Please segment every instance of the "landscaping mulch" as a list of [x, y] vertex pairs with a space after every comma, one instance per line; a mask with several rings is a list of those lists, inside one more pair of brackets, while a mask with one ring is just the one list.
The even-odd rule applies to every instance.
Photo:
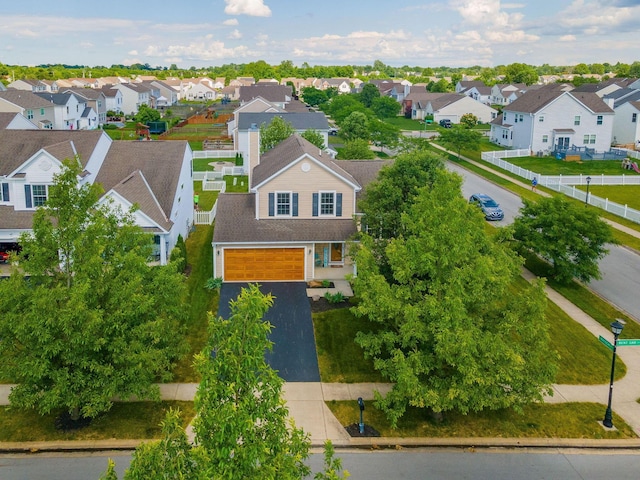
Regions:
[[336, 303], [330, 303], [325, 297], [321, 297], [315, 301], [311, 296], [309, 299], [312, 314], [313, 313], [319, 313], [340, 308], [346, 308], [351, 306], [350, 302], [346, 298], [344, 301]]

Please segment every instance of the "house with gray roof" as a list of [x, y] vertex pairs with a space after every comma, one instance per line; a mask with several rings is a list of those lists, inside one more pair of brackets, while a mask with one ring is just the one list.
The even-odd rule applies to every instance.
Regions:
[[72, 87], [74, 88], [61, 89], [59, 93], [72, 93], [85, 101], [88, 107], [91, 107], [97, 116], [97, 122], [98, 126], [102, 125], [106, 122], [107, 102], [105, 93], [102, 89], [84, 88]]
[[250, 190], [247, 194], [223, 193], [219, 195], [213, 243], [213, 275], [229, 282], [306, 281], [313, 279], [343, 279], [345, 275], [355, 273], [355, 267], [348, 255], [347, 243], [357, 233], [357, 195], [368, 182], [376, 178], [379, 171], [388, 161], [337, 161], [298, 135], [294, 134], [255, 160], [249, 184]]
[[241, 105], [251, 101], [256, 98], [261, 98], [282, 109], [286, 109], [286, 105], [293, 100], [292, 87], [288, 85], [270, 84], [259, 84], [248, 86], [239, 86], [239, 100]]
[[99, 125], [97, 112], [89, 105], [87, 99], [72, 92], [64, 93], [38, 93], [35, 94], [54, 105], [54, 129], [83, 130], [87, 129], [89, 130], [98, 128]]
[[14, 251], [20, 234], [31, 229], [33, 215], [38, 207], [46, 202], [54, 175], [59, 173], [65, 159], [77, 159], [82, 168], [81, 183], [100, 183], [105, 192], [100, 202], [122, 207], [126, 211], [135, 205], [139, 208], [134, 214], [135, 223], [155, 237], [155, 260], [162, 264], [166, 263], [179, 235], [187, 237], [193, 221], [193, 185], [191, 173], [192, 151], [186, 141], [168, 141], [138, 142], [114, 141], [102, 130], [58, 130], [0, 130], [0, 248]]
[[491, 123], [491, 138], [493, 142], [506, 147], [548, 153], [558, 150], [563, 151], [570, 148], [588, 148], [600, 152], [608, 151], [611, 145], [614, 117], [613, 102], [609, 105], [594, 93], [584, 92], [566, 91], [558, 85], [549, 85], [525, 93], [512, 103], [504, 108], [502, 115]]
[[403, 106], [405, 112], [411, 111], [411, 119], [424, 120], [430, 115], [436, 123], [443, 119], [447, 119], [454, 123], [459, 123], [462, 116], [468, 113], [475, 115], [480, 123], [488, 123], [497, 117], [497, 110], [470, 97], [461, 93], [435, 93], [424, 91], [413, 91], [404, 99]]
[[[261, 112], [241, 112], [237, 115], [238, 119], [234, 136], [234, 141], [235, 149], [241, 151], [243, 154], [244, 169], [251, 175], [250, 165], [255, 164], [256, 156], [260, 150], [259, 145], [259, 130], [262, 125], [268, 125], [275, 116], [279, 116], [287, 122], [291, 124], [296, 133], [300, 134], [308, 130], [315, 130], [323, 136], [325, 146], [328, 146], [328, 140], [329, 124], [326, 115], [321, 112], [289, 112], [275, 111], [274, 110]], [[257, 145], [252, 143], [252, 132], [258, 132], [258, 141]]]
[[145, 104], [150, 107], [152, 106], [151, 101], [151, 90], [145, 85], [137, 83], [128, 83], [124, 84], [116, 84], [111, 86], [110, 89], [115, 89], [120, 91], [122, 95], [122, 113], [134, 115], [138, 113], [139, 106]]
[[34, 124], [41, 129], [62, 129], [63, 125], [55, 125], [56, 118], [55, 105], [39, 96], [29, 91], [10, 89], [4, 91], [0, 91], [0, 112], [11, 113], [19, 113]]
[[18, 113], [0, 112], [0, 130], [24, 130], [37, 129], [38, 127], [34, 124]]

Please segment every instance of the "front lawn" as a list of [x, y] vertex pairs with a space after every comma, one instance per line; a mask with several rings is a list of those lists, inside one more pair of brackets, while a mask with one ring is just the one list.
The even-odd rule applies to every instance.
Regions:
[[638, 174], [632, 170], [622, 170], [620, 161], [616, 160], [598, 160], [579, 162], [558, 160], [552, 157], [518, 157], [504, 159], [510, 163], [543, 175], [604, 175], [620, 175], [637, 176]]
[[[522, 414], [510, 409], [472, 413], [465, 415], [455, 412], [445, 412], [443, 421], [437, 423], [425, 409], [410, 408], [398, 422], [397, 428], [393, 429], [383, 412], [374, 407], [373, 401], [365, 403], [364, 423], [374, 428], [384, 437], [473, 438], [478, 437], [517, 438], [547, 438], [616, 439], [637, 438], [631, 427], [624, 422], [621, 417], [613, 413], [614, 430], [607, 431], [598, 422], [604, 417], [605, 405], [589, 403], [532, 404], [524, 407]], [[344, 427], [359, 422], [359, 411], [357, 403], [353, 401], [331, 401], [326, 404]]]
[[24, 410], [7, 407], [0, 407], [0, 442], [63, 441], [126, 439], [155, 439], [163, 437], [160, 424], [169, 408], [178, 409], [182, 412], [182, 424], [185, 429], [195, 415], [193, 402], [175, 401], [165, 401], [163, 402], [129, 402], [115, 403], [110, 411], [93, 420], [88, 427], [65, 432], [55, 428], [55, 420], [59, 412], [41, 416], [32, 410]]

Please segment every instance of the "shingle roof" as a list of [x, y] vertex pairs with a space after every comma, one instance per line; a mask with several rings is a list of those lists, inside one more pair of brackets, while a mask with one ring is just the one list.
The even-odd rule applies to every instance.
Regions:
[[557, 88], [541, 88], [537, 90], [525, 93], [505, 108], [504, 110], [527, 113], [535, 113], [539, 111], [544, 107], [561, 96], [564, 95], [570, 95], [594, 113], [611, 113], [614, 111], [599, 97], [595, 93], [585, 92], [576, 92], [575, 90], [570, 92], [565, 92]]
[[305, 130], [309, 129], [320, 130], [329, 130], [329, 125], [325, 114], [320, 112], [310, 112], [238, 112], [238, 130], [248, 130], [254, 123], [259, 127], [262, 123], [269, 124], [274, 116], [279, 116], [292, 125], [295, 130]]
[[241, 86], [239, 88], [239, 100], [242, 102], [247, 102], [259, 96], [271, 102], [275, 102], [280, 103], [290, 101], [292, 96], [292, 90], [291, 86], [274, 84], [259, 84], [261, 85]]
[[51, 103], [34, 93], [28, 91], [11, 89], [7, 89], [6, 91], [0, 91], [0, 98], [26, 109], [34, 109], [51, 107]]
[[[106, 156], [102, 167], [95, 181], [101, 184], [106, 193], [136, 171], [140, 171], [146, 180], [157, 199], [166, 217], [170, 218], [175, 193], [176, 193], [187, 142], [183, 141], [156, 141], [148, 142], [126, 141], [114, 141]], [[144, 199], [133, 200], [141, 205], [145, 204]], [[192, 199], [184, 199], [190, 202]]]
[[34, 211], [30, 210], [16, 211], [13, 206], [0, 206], [0, 229], [10, 229], [27, 230], [32, 228], [33, 218]]
[[74, 150], [79, 155], [81, 164], [85, 167], [102, 135], [107, 135], [100, 131], [94, 131], [40, 130], [0, 130], [0, 175], [8, 175], [41, 149], [46, 150], [60, 160], [71, 158], [75, 155]]
[[66, 105], [69, 101], [72, 96], [76, 98], [76, 100], [82, 103], [84, 99], [77, 97], [73, 92], [67, 93], [54, 93], [42, 92], [40, 93], [36, 93], [36, 95], [47, 101], [49, 104], [62, 105]]
[[213, 243], [242, 243], [301, 242], [320, 241], [324, 242], [343, 241], [356, 234], [356, 226], [352, 218], [338, 219], [334, 218], [330, 219], [321, 218], [311, 219], [255, 219], [255, 194], [228, 194], [224, 193], [219, 195], [216, 219], [216, 225], [213, 238]]
[[329, 155], [300, 136], [295, 133], [261, 156], [260, 162], [253, 170], [252, 183], [251, 188], [255, 187], [278, 172], [285, 168], [290, 164], [303, 156], [307, 155], [325, 166], [335, 174], [338, 175], [356, 186], [359, 186], [353, 176], [337, 164]]
[[16, 116], [21, 115], [21, 114], [13, 112], [0, 112], [0, 130], [2, 130], [6, 129], [9, 125], [16, 117]]

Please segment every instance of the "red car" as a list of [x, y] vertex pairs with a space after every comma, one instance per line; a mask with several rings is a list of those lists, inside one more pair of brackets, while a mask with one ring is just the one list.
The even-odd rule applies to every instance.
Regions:
[[9, 258], [9, 254], [8, 252], [0, 251], [0, 263], [5, 263], [7, 262]]

